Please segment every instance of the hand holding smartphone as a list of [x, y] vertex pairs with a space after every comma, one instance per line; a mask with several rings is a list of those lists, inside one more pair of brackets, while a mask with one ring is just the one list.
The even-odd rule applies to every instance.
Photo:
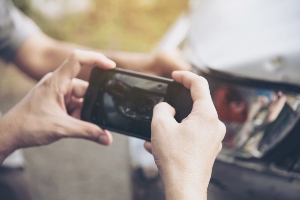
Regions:
[[94, 123], [103, 128], [116, 132], [150, 141], [151, 139], [151, 123], [154, 106], [161, 102], [166, 102], [172, 106], [176, 111], [175, 117], [176, 121], [180, 122], [189, 115], [192, 109], [193, 103], [189, 90], [185, 88], [182, 84], [176, 82], [170, 79], [145, 74], [123, 69], [117, 68], [113, 70], [106, 70], [98, 68], [94, 68], [91, 73], [89, 82], [89, 86], [84, 97], [84, 102], [81, 114], [81, 119]]

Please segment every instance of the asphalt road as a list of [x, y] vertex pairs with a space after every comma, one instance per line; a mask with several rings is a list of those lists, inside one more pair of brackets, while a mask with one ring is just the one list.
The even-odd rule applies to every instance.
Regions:
[[87, 141], [72, 139], [66, 139], [45, 147], [33, 148], [25, 150], [25, 158], [27, 163], [26, 168], [27, 174], [35, 199], [48, 200], [94, 200], [98, 199], [105, 200], [116, 200], [118, 199], [127, 200], [131, 199], [130, 174], [130, 170], [128, 148], [128, 141], [126, 137], [118, 134], [114, 134], [114, 142], [112, 146], [108, 147], [104, 147]]

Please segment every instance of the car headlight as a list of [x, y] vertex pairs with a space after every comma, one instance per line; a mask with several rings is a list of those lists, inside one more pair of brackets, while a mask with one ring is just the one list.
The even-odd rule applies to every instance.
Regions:
[[254, 157], [261, 158], [283, 140], [297, 123], [300, 116], [300, 88], [297, 86], [282, 84], [239, 78], [218, 72], [211, 71], [208, 73], [200, 73], [208, 80], [210, 88], [212, 99], [218, 113], [219, 118], [226, 126], [226, 135], [223, 141], [223, 147], [222, 154], [226, 154], [237, 157], [248, 158]]

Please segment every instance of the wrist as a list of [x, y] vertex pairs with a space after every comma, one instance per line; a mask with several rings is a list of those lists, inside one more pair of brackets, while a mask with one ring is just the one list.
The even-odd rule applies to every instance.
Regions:
[[177, 184], [164, 186], [165, 188], [165, 192], [166, 200], [187, 200], [185, 199], [192, 200], [207, 200], [207, 188], [191, 186], [186, 185], [181, 183], [177, 183]]
[[[171, 169], [164, 170], [164, 172], [163, 173], [160, 169], [162, 179], [165, 189], [166, 199], [179, 200], [187, 199], [192, 200], [206, 200], [207, 198], [207, 189], [209, 180], [210, 179], [203, 176], [202, 176], [198, 173], [194, 173], [192, 172], [196, 170], [190, 170], [180, 171], [175, 169], [171, 167]], [[197, 172], [201, 170], [197, 170], [196, 172]]]
[[7, 114], [0, 118], [0, 165], [8, 155], [12, 153], [16, 148], [15, 145], [15, 141], [13, 137], [16, 128], [13, 121], [9, 119], [9, 114]]

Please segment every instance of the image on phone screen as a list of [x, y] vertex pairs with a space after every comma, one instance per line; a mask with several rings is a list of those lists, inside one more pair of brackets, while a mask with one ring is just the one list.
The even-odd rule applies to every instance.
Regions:
[[[90, 85], [87, 91], [84, 104], [82, 111], [82, 117], [83, 119], [94, 123], [103, 128], [125, 134], [148, 140], [151, 138], [151, 122], [153, 113], [153, 109], [156, 104], [166, 101], [171, 103], [174, 106], [181, 107], [180, 102], [176, 104], [176, 99], [180, 99], [180, 97], [174, 96], [170, 99], [170, 94], [175, 94], [175, 91], [187, 91], [185, 95], [190, 96], [189, 91], [182, 87], [178, 88], [171, 79], [156, 78], [129, 74], [123, 71], [111, 70], [103, 70], [97, 69], [92, 72], [90, 79]], [[187, 108], [187, 112], [191, 111]]]

